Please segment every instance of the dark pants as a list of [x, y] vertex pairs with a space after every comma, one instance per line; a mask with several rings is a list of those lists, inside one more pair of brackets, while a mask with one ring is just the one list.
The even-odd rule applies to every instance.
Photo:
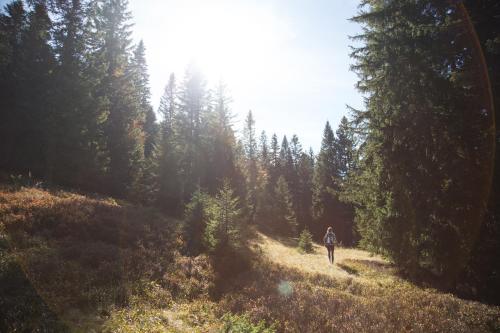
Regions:
[[328, 244], [324, 246], [327, 248], [329, 261], [333, 264], [334, 260], [334, 245], [328, 245]]

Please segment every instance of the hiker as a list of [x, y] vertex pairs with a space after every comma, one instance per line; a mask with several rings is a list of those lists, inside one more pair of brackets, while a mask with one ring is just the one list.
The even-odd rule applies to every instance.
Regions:
[[329, 261], [332, 265], [334, 261], [334, 246], [336, 239], [336, 237], [333, 231], [333, 230], [332, 226], [328, 227], [327, 231], [323, 239], [325, 247], [327, 248]]

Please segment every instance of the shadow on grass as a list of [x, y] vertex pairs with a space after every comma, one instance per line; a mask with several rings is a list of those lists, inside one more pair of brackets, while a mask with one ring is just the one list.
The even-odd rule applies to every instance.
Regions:
[[68, 332], [69, 329], [48, 306], [33, 287], [17, 262], [10, 256], [4, 247], [0, 252], [0, 332]]
[[[2, 235], [5, 245], [3, 251], [13, 259], [18, 268], [10, 268], [0, 276], [0, 310], [8, 313], [0, 313], [5, 327], [14, 327], [23, 321], [27, 325], [42, 325], [28, 331], [58, 331], [54, 329], [41, 329], [47, 325], [52, 325], [57, 317], [64, 318], [69, 324], [74, 317], [94, 317], [98, 323], [100, 317], [108, 315], [111, 308], [127, 306], [130, 297], [140, 286], [141, 281], [159, 280], [173, 260], [177, 236], [175, 224], [152, 209], [117, 204], [110, 201], [96, 200], [68, 193], [59, 196], [38, 190], [25, 190], [18, 193], [5, 193], [1, 201], [6, 204], [0, 207], [0, 226], [6, 232]], [[3, 279], [8, 279], [9, 283], [5, 284]], [[27, 303], [33, 306], [23, 307]]]
[[272, 229], [264, 227], [259, 227], [259, 229], [258, 229], [262, 234], [271, 239], [279, 242], [284, 245], [288, 247], [297, 248], [298, 246], [298, 238], [293, 238], [288, 236], [282, 235], [280, 235], [273, 231]]
[[359, 271], [356, 269], [350, 266], [343, 263], [337, 263], [337, 266], [344, 270], [345, 271], [349, 274], [357, 276], [359, 275]]

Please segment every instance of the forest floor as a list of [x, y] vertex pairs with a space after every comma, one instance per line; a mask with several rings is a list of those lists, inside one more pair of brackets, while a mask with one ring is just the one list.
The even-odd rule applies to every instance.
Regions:
[[329, 265], [325, 248], [315, 243], [313, 253], [305, 254], [298, 251], [296, 239], [274, 237], [256, 231], [243, 252], [220, 257], [204, 255], [188, 257], [181, 254], [182, 240], [178, 231], [180, 222], [166, 217], [154, 209], [136, 206], [110, 198], [83, 195], [70, 192], [0, 186], [0, 332], [25, 331], [69, 332], [230, 332], [234, 333], [319, 332], [500, 332], [500, 307], [467, 300], [429, 288], [422, 288], [400, 277], [390, 262], [361, 250], [338, 247], [335, 252], [335, 265]]

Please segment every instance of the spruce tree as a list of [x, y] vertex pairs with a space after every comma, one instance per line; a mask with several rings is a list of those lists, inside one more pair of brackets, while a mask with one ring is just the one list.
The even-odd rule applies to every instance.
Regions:
[[162, 115], [162, 121], [160, 125], [160, 141], [158, 151], [159, 158], [158, 183], [159, 192], [158, 193], [157, 204], [168, 213], [174, 215], [179, 215], [183, 198], [181, 191], [181, 187], [179, 163], [180, 146], [178, 144], [180, 137], [180, 132], [178, 109], [177, 89], [175, 75], [172, 73], [164, 90], [159, 106], [158, 113]]
[[181, 196], [184, 202], [188, 201], [192, 193], [199, 187], [203, 188], [206, 184], [206, 179], [204, 163], [208, 158], [205, 153], [202, 140], [203, 126], [207, 125], [202, 122], [208, 111], [209, 102], [206, 86], [206, 82], [199, 68], [194, 64], [190, 64], [186, 70], [185, 76], [183, 81], [179, 88], [178, 95], [179, 106], [175, 122], [176, 144], [182, 153], [179, 159], [179, 168], [180, 172], [179, 177], [181, 181]]
[[337, 213], [338, 203], [331, 190], [336, 188], [334, 178], [337, 173], [336, 148], [336, 138], [328, 121], [325, 126], [320, 150], [318, 154], [314, 174], [313, 212], [315, 221], [315, 227], [313, 230], [317, 238], [321, 236], [328, 226], [332, 226], [337, 234], [340, 227]]
[[19, 98], [15, 120], [18, 125], [15, 149], [12, 154], [18, 169], [25, 173], [31, 172], [35, 177], [42, 177], [51, 182], [54, 172], [54, 165], [57, 161], [55, 137], [56, 125], [54, 121], [57, 116], [54, 94], [55, 87], [54, 82], [54, 71], [56, 67], [55, 55], [51, 46], [51, 33], [53, 26], [46, 5], [42, 3], [36, 3], [27, 16], [28, 20], [26, 29], [22, 35], [22, 49], [17, 70], [19, 89], [17, 93]]
[[205, 235], [205, 230], [209, 221], [210, 215], [210, 209], [212, 209], [213, 203], [213, 199], [207, 194], [199, 190], [194, 192], [190, 201], [186, 206], [184, 214], [184, 220], [183, 231], [185, 243], [185, 249], [188, 255], [192, 256], [196, 256], [202, 252], [205, 248], [205, 243], [204, 239]]
[[232, 126], [233, 116], [229, 107], [230, 99], [223, 83], [220, 81], [215, 90], [215, 98], [212, 115], [209, 119], [209, 124], [206, 142], [210, 145], [209, 150], [209, 158], [207, 162], [208, 174], [208, 188], [209, 192], [214, 193], [222, 187], [224, 178], [228, 180], [233, 184], [237, 184], [237, 173], [234, 153], [236, 142], [235, 134]]
[[134, 89], [137, 96], [136, 98], [140, 101], [140, 108], [139, 112], [143, 120], [144, 136], [145, 134], [144, 143], [144, 157], [149, 160], [156, 147], [158, 132], [158, 128], [156, 124], [156, 116], [151, 105], [150, 98], [151, 95], [149, 87], [149, 78], [145, 54], [145, 47], [143, 41], [141, 40], [134, 51], [131, 63], [131, 68], [134, 78]]
[[279, 234], [296, 237], [297, 235], [297, 221], [293, 207], [292, 198], [288, 185], [284, 177], [280, 176], [277, 182], [274, 195], [275, 199], [272, 208], [272, 226]]
[[273, 190], [276, 183], [279, 177], [281, 168], [280, 153], [280, 149], [277, 136], [276, 134], [273, 134], [271, 139], [270, 150], [270, 163], [269, 180], [269, 184]]
[[101, 147], [96, 147], [96, 143], [101, 140], [94, 129], [98, 126], [100, 113], [92, 94], [92, 86], [96, 79], [93, 74], [88, 71], [89, 65], [89, 54], [88, 47], [90, 34], [89, 27], [85, 24], [88, 12], [80, 0], [65, 0], [54, 3], [53, 11], [58, 19], [55, 23], [54, 36], [55, 50], [59, 63], [55, 73], [57, 90], [55, 90], [57, 107], [56, 128], [54, 132], [58, 162], [55, 166], [54, 175], [58, 183], [93, 190], [100, 189], [94, 185], [100, 183], [99, 171], [100, 167], [97, 161], [98, 151]]
[[261, 167], [265, 173], [269, 173], [270, 169], [270, 156], [268, 142], [267, 136], [265, 131], [262, 131], [260, 136], [259, 147], [259, 158]]
[[486, 213], [481, 225], [480, 233], [474, 245], [471, 260], [461, 276], [461, 284], [472, 286], [476, 293], [468, 296], [480, 297], [491, 302], [498, 302], [500, 298], [500, 263], [497, 259], [500, 255], [500, 128], [497, 123], [500, 118], [500, 7], [499, 1], [489, 0], [480, 2], [467, 0], [462, 8], [462, 13], [466, 10], [473, 24], [482, 48], [489, 76], [495, 109], [496, 129], [496, 135], [495, 158], [491, 190]]
[[340, 180], [345, 179], [348, 175], [350, 170], [354, 168], [355, 156], [355, 150], [354, 139], [352, 131], [349, 126], [347, 118], [343, 116], [336, 132], [337, 139], [336, 150], [337, 155], [336, 160], [338, 166], [336, 179]]
[[271, 213], [273, 201], [274, 186], [270, 184], [271, 165], [269, 148], [265, 131], [262, 131], [260, 137], [259, 143], [258, 164], [258, 180], [257, 199], [256, 220], [260, 225], [268, 227], [269, 223], [272, 218]]
[[[24, 4], [21, 0], [8, 3], [4, 9], [4, 13], [0, 13], [0, 167], [5, 170], [21, 170], [20, 162], [16, 155], [16, 151], [22, 149], [20, 144], [22, 139], [20, 135], [22, 121], [27, 121], [24, 116], [19, 110], [22, 93], [21, 89], [21, 62], [23, 50], [23, 42], [28, 23], [27, 14]], [[26, 127], [31, 124], [25, 123]]]
[[247, 204], [249, 211], [248, 217], [250, 222], [254, 222], [257, 206], [258, 168], [257, 161], [258, 157], [257, 144], [255, 132], [255, 120], [253, 119], [252, 112], [249, 111], [245, 121], [245, 125], [243, 131], [243, 141], [246, 161], [245, 169], [247, 180]]
[[387, 254], [407, 273], [415, 277], [424, 266], [432, 269], [436, 277], [449, 287], [455, 286], [458, 275], [470, 257], [473, 240], [479, 231], [477, 221], [483, 214], [485, 192], [489, 163], [484, 161], [484, 156], [491, 156], [493, 134], [489, 127], [492, 109], [483, 97], [485, 90], [481, 82], [474, 79], [480, 71], [476, 48], [470, 45], [471, 36], [460, 4], [455, 2], [425, 1], [394, 1], [367, 1], [353, 20], [365, 26], [363, 33], [355, 38], [364, 44], [354, 49], [352, 56], [357, 63], [352, 67], [359, 75], [358, 89], [368, 96], [364, 110], [354, 110], [354, 120], [365, 137], [361, 162], [363, 167], [354, 186], [358, 228], [367, 244]]
[[205, 233], [205, 240], [210, 250], [219, 251], [229, 248], [234, 248], [239, 245], [240, 237], [240, 217], [239, 198], [235, 195], [234, 191], [231, 187], [229, 181], [225, 180], [222, 187], [216, 196], [210, 209], [209, 217]]
[[298, 161], [297, 170], [298, 187], [296, 201], [298, 204], [296, 211], [297, 221], [299, 230], [305, 229], [312, 230], [313, 226], [312, 212], [313, 194], [314, 161], [309, 154], [302, 153]]
[[99, 27], [102, 33], [100, 52], [107, 70], [102, 85], [102, 92], [108, 103], [109, 114], [104, 127], [109, 159], [108, 173], [109, 177], [109, 190], [115, 195], [121, 196], [125, 193], [130, 193], [137, 185], [140, 176], [141, 166], [144, 156], [144, 133], [142, 124], [144, 123], [144, 114], [141, 110], [141, 101], [135, 91], [133, 66], [129, 66], [130, 62], [131, 35], [130, 24], [131, 15], [128, 9], [128, 0], [116, 0], [104, 3], [96, 18]]

